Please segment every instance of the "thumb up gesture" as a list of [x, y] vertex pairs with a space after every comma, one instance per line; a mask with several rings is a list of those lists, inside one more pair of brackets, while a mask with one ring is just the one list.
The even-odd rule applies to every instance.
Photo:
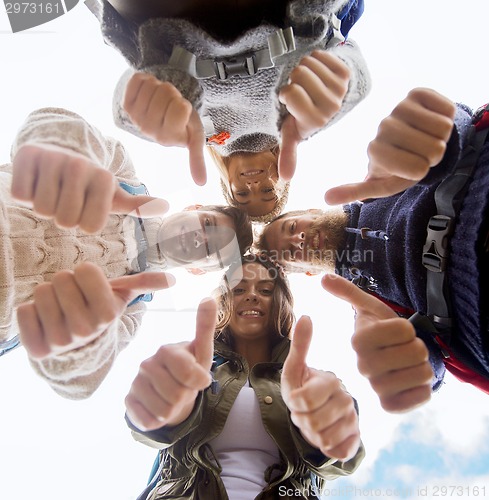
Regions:
[[176, 344], [161, 346], [154, 356], [142, 362], [138, 373], [125, 400], [127, 414], [132, 423], [144, 431], [157, 429], [167, 425], [176, 425], [184, 421], [191, 414], [198, 392], [209, 386], [211, 382], [210, 370], [213, 359], [213, 342], [217, 311], [216, 304], [213, 299], [207, 299], [198, 306], [195, 339], [191, 342], [183, 342]]
[[453, 127], [456, 108], [453, 102], [432, 89], [418, 88], [412, 90], [405, 99], [396, 106], [390, 115], [381, 122], [377, 135], [368, 147], [369, 164], [367, 177], [362, 182], [343, 185], [329, 189], [324, 196], [328, 204], [340, 204], [375, 197], [385, 197], [393, 195], [413, 186], [427, 175], [430, 168], [438, 164], [443, 158]]
[[32, 301], [19, 305], [17, 315], [21, 342], [31, 358], [38, 359], [60, 354], [82, 347], [95, 340], [116, 320], [121, 316], [130, 302], [140, 294], [169, 288], [176, 282], [172, 275], [159, 272], [150, 272], [107, 279], [102, 269], [90, 262], [83, 262], [72, 271], [66, 270], [57, 272], [50, 282], [41, 283], [34, 288]]
[[204, 156], [205, 134], [199, 115], [190, 102], [186, 100], [174, 85], [168, 82], [162, 82], [150, 74], [138, 72], [131, 77], [126, 86], [123, 105], [131, 120], [140, 130], [143, 134], [164, 146], [175, 146], [188, 148], [190, 169], [193, 180], [198, 185], [204, 185], [206, 181], [206, 168]]
[[306, 359], [312, 337], [312, 321], [303, 315], [297, 323], [288, 356], [283, 367], [281, 383], [282, 396], [291, 413], [291, 420], [298, 428], [305, 439], [312, 445], [318, 448], [326, 456], [344, 461], [351, 459], [356, 453], [360, 444], [360, 434], [357, 415], [352, 398], [343, 388], [341, 382], [333, 373], [312, 369], [307, 366]]
[[321, 283], [327, 291], [351, 304], [356, 310], [355, 332], [351, 340], [353, 348], [356, 352], [359, 372], [368, 379], [372, 387], [377, 394], [384, 410], [395, 413], [410, 410], [428, 401], [431, 396], [431, 383], [433, 372], [429, 360], [428, 350], [423, 341], [417, 337], [413, 325], [406, 319], [400, 318], [385, 304], [378, 299], [362, 291], [352, 283], [338, 276], [326, 275]]
[[164, 214], [168, 209], [168, 203], [164, 200], [144, 195], [133, 196], [120, 187], [112, 173], [93, 163], [87, 158], [70, 150], [45, 144], [27, 144], [20, 148], [13, 161], [12, 197], [28, 203], [38, 215], [53, 219], [59, 227], [66, 228], [78, 227], [87, 233], [92, 233], [102, 229], [105, 225], [110, 213], [127, 214], [134, 212], [140, 217], [152, 217]]

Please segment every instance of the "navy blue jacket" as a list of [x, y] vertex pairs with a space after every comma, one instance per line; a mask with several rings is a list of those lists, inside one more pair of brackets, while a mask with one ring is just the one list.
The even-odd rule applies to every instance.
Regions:
[[[426, 270], [422, 264], [422, 255], [427, 233], [427, 224], [431, 216], [436, 214], [434, 192], [442, 180], [451, 172], [459, 157], [469, 128], [472, 114], [466, 106], [458, 105], [454, 129], [442, 162], [431, 169], [428, 175], [416, 185], [394, 196], [344, 206], [349, 218], [345, 245], [338, 253], [335, 271], [350, 280], [362, 276], [367, 287], [376, 294], [390, 302], [415, 311], [426, 313]], [[452, 347], [457, 356], [480, 374], [489, 378], [489, 360], [486, 334], [482, 332], [481, 323], [486, 324], [481, 305], [479, 272], [481, 255], [478, 240], [488, 207], [489, 187], [489, 143], [485, 142], [473, 180], [465, 197], [450, 244], [450, 258], [448, 272], [456, 335]], [[430, 360], [435, 372], [434, 390], [441, 385], [445, 371], [440, 348], [429, 333], [417, 329], [417, 335], [425, 341], [430, 352]]]

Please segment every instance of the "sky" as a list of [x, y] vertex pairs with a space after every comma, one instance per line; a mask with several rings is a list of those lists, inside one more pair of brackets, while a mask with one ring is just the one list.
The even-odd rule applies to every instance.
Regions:
[[[195, 312], [198, 302], [212, 291], [220, 277], [218, 273], [195, 277], [176, 269], [177, 285], [169, 291], [159, 292], [150, 304], [137, 338], [118, 358], [113, 369], [97, 392], [85, 402], [60, 399], [31, 369], [22, 348], [0, 359], [1, 400], [0, 407], [0, 499], [134, 500], [145, 485], [156, 451], [133, 441], [124, 421], [124, 398], [142, 360], [152, 355], [161, 344], [191, 339], [195, 332]], [[314, 336], [308, 359], [310, 366], [335, 372], [359, 403], [362, 438], [368, 454], [355, 475], [328, 483], [323, 498], [428, 498], [436, 496], [481, 497], [489, 496], [489, 407], [487, 395], [448, 376], [443, 387], [427, 405], [406, 415], [385, 414], [367, 381], [358, 374], [350, 340], [353, 329], [352, 307], [326, 294], [320, 285], [320, 277], [291, 276], [296, 316], [308, 313], [314, 323]], [[476, 108], [489, 100], [486, 27], [489, 10], [488, 0], [466, 0], [462, 3], [451, 0], [378, 0], [367, 2], [365, 13], [349, 34], [360, 46], [370, 68], [374, 86], [369, 96], [340, 122], [300, 146], [297, 171], [292, 183], [287, 209], [326, 207], [322, 197], [328, 187], [362, 179], [366, 172], [368, 142], [374, 138], [379, 123], [412, 88], [420, 86], [432, 87], [453, 100]], [[24, 32], [12, 33], [3, 4], [0, 8], [0, 163], [9, 161], [10, 144], [27, 114], [38, 107], [59, 106], [76, 111], [105, 133], [121, 140], [133, 159], [138, 175], [152, 194], [169, 200], [172, 213], [194, 203], [225, 203], [218, 185], [218, 174], [208, 158], [208, 181], [206, 187], [195, 187], [190, 176], [185, 149], [165, 148], [131, 136], [113, 126], [111, 111], [112, 91], [126, 64], [121, 55], [103, 43], [97, 21], [81, 3], [63, 17]]]

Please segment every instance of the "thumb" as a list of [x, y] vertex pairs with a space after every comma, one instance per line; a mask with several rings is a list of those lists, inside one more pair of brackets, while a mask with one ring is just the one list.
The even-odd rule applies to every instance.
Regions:
[[284, 364], [282, 375], [283, 382], [288, 383], [291, 389], [298, 388], [302, 386], [307, 377], [307, 368], [306, 359], [312, 338], [313, 328], [311, 319], [307, 316], [302, 316], [297, 323], [294, 332], [288, 356]]
[[281, 130], [281, 140], [280, 153], [278, 163], [278, 169], [279, 177], [286, 181], [290, 181], [292, 178], [295, 172], [297, 160], [297, 147], [300, 142], [300, 138], [296, 126], [295, 118], [292, 116], [288, 116], [283, 123]]
[[139, 295], [172, 287], [176, 281], [173, 275], [167, 273], [157, 272], [142, 272], [142, 273], [121, 277], [109, 280], [110, 284], [115, 296], [125, 305], [129, 303]]
[[200, 118], [197, 112], [193, 110], [187, 129], [188, 131], [188, 136], [189, 164], [192, 177], [195, 183], [200, 186], [206, 184], [207, 177], [206, 174], [206, 166], [204, 156], [205, 134]]
[[206, 298], [200, 302], [197, 312], [196, 325], [196, 334], [193, 346], [195, 357], [198, 363], [206, 369], [210, 369], [212, 364], [214, 348], [214, 337], [217, 315], [217, 306], [215, 301], [211, 298]]
[[363, 311], [380, 319], [385, 319], [392, 318], [397, 316], [387, 305], [377, 298], [363, 291], [351, 282], [340, 276], [332, 274], [326, 274], [322, 279], [322, 285], [324, 289], [333, 295], [351, 304], [354, 309], [359, 313]]
[[327, 204], [332, 205], [338, 205], [360, 200], [360, 196], [361, 190], [360, 185], [363, 183], [352, 183], [334, 187], [326, 191], [324, 198]]
[[331, 205], [335, 205], [347, 203], [358, 200], [364, 200], [370, 198], [378, 198], [390, 196], [398, 193], [408, 188], [417, 182], [392, 176], [387, 178], [370, 179], [362, 182], [343, 185], [329, 189], [325, 194], [325, 202]]
[[113, 214], [118, 214], [131, 215], [136, 217], [145, 218], [155, 217], [163, 215], [168, 211], [169, 205], [167, 201], [162, 199], [145, 195], [133, 195], [124, 190], [122, 187], [118, 186], [113, 197], [111, 212]]

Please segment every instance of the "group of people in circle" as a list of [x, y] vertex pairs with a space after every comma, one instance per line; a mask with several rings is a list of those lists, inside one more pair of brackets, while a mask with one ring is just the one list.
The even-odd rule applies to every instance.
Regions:
[[489, 158], [486, 139], [489, 119], [485, 108], [475, 113], [428, 88], [413, 89], [382, 122], [368, 149], [369, 162], [366, 180], [330, 189], [325, 198], [333, 207], [284, 212], [294, 172], [299, 144], [333, 124], [365, 98], [371, 85], [367, 65], [348, 32], [363, 12], [363, 0], [251, 0], [231, 3], [222, 1], [103, 0], [99, 11], [104, 40], [121, 52], [130, 64], [114, 92], [114, 120], [122, 128], [158, 144], [188, 148], [191, 175], [197, 185], [206, 184], [205, 148], [219, 170], [225, 205], [198, 206], [163, 218], [169, 204], [148, 194], [123, 146], [73, 112], [55, 107], [32, 111], [17, 134], [10, 163], [2, 166], [1, 249], [3, 262], [0, 339], [10, 347], [22, 344], [35, 371], [61, 396], [72, 399], [87, 398], [100, 386], [118, 356], [138, 331], [150, 293], [178, 285], [166, 271], [175, 267], [224, 272], [219, 288], [198, 307], [194, 341], [163, 346], [143, 363], [126, 396], [126, 420], [135, 438], [160, 450], [153, 479], [140, 498], [155, 500], [167, 498], [272, 499], [281, 491], [294, 491], [294, 498], [316, 498], [327, 480], [355, 472], [365, 455], [360, 433], [357, 402], [333, 373], [309, 367], [306, 360], [314, 326], [308, 317], [295, 318], [293, 296], [286, 276], [292, 272], [323, 273], [322, 284], [325, 290], [351, 303], [357, 314], [352, 342], [360, 372], [367, 378], [386, 412], [408, 411], [424, 403], [442, 386], [445, 370], [489, 393], [488, 318], [485, 311], [488, 239], [486, 164]]

